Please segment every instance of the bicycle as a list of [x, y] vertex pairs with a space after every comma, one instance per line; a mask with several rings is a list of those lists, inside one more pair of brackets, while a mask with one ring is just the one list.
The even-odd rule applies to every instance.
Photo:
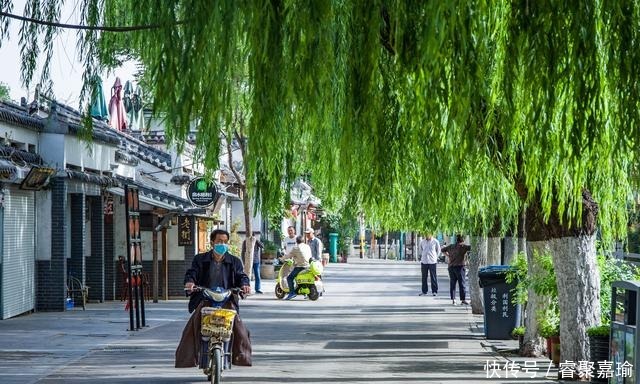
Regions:
[[211, 384], [220, 384], [223, 369], [230, 369], [232, 358], [231, 342], [233, 335], [233, 323], [237, 314], [236, 310], [221, 308], [234, 294], [242, 296], [240, 288], [224, 289], [219, 287], [213, 290], [208, 288], [198, 286], [194, 286], [191, 292], [200, 292], [210, 305], [201, 307], [201, 337], [200, 362], [199, 366], [207, 377]]

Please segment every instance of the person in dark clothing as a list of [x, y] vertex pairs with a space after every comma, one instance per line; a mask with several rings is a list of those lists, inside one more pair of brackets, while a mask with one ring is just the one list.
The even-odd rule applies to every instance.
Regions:
[[[184, 281], [185, 292], [192, 293], [194, 285], [213, 289], [220, 287], [225, 289], [238, 288], [245, 294], [249, 294], [251, 290], [249, 277], [244, 273], [242, 260], [228, 252], [229, 233], [225, 230], [215, 229], [210, 236], [212, 250], [195, 255], [190, 268], [186, 271]], [[198, 356], [200, 352], [200, 306], [205, 305], [203, 296], [199, 292], [191, 295], [188, 306], [189, 312], [193, 314], [186, 325], [176, 352], [175, 368], [181, 368], [192, 367], [198, 365]], [[251, 365], [251, 347], [249, 334], [238, 314], [233, 325], [233, 365]], [[239, 305], [234, 294], [227, 304], [232, 309], [239, 310]]]
[[[236, 288], [241, 288], [244, 294], [249, 294], [251, 290], [249, 278], [244, 271], [242, 261], [228, 252], [229, 233], [225, 230], [217, 229], [211, 232], [210, 238], [212, 249], [207, 252], [195, 255], [191, 267], [186, 271], [184, 281], [186, 291], [190, 293], [194, 285], [204, 286], [208, 288], [212, 288], [220, 287], [225, 289]], [[202, 299], [201, 294], [191, 295], [189, 306], [189, 311], [192, 312]]]
[[471, 250], [469, 245], [464, 244], [464, 239], [462, 235], [456, 235], [456, 244], [449, 245], [442, 248], [441, 252], [448, 255], [449, 259], [449, 264], [448, 269], [450, 280], [450, 295], [453, 305], [456, 305], [455, 296], [456, 282], [459, 287], [461, 304], [467, 305], [469, 304], [466, 300], [465, 275], [466, 254]]

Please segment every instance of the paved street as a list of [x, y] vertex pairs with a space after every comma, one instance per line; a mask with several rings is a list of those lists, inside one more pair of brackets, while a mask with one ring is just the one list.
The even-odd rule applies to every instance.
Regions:
[[[252, 334], [254, 357], [254, 367], [236, 367], [223, 373], [223, 381], [232, 383], [379, 383], [558, 382], [544, 378], [549, 360], [536, 359], [539, 370], [535, 379], [504, 379], [504, 371], [497, 372], [502, 378], [488, 378], [483, 368], [486, 362], [494, 360], [503, 365], [508, 359], [495, 352], [495, 348], [514, 348], [515, 341], [486, 341], [483, 337], [481, 316], [472, 315], [468, 306], [451, 306], [445, 265], [439, 265], [440, 296], [419, 297], [419, 264], [410, 262], [353, 260], [346, 264], [330, 264], [325, 273], [326, 294], [315, 303], [298, 297], [291, 301], [278, 301], [273, 294], [274, 280], [264, 280], [263, 295], [253, 295], [242, 303], [241, 313]], [[189, 383], [204, 382], [206, 378], [199, 369], [173, 369], [174, 352], [187, 316], [186, 299], [147, 305], [147, 327], [140, 331], [128, 332], [128, 316], [121, 302], [90, 304], [87, 311], [78, 310], [62, 313], [38, 313], [0, 322], [0, 383]], [[515, 361], [523, 362], [524, 358], [514, 357]]]

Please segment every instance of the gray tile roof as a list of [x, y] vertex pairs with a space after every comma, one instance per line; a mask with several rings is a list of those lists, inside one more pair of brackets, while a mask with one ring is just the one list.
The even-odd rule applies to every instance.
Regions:
[[0, 101], [0, 121], [5, 121], [5, 122], [38, 131], [42, 130], [44, 126], [42, 119], [30, 116], [25, 108], [7, 101]]

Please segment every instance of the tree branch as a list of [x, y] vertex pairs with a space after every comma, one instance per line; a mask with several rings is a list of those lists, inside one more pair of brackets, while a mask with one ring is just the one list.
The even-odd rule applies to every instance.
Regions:
[[43, 20], [13, 14], [8, 12], [0, 11], [0, 17], [5, 17], [35, 24], [66, 29], [115, 32], [127, 32], [145, 30], [157, 29], [175, 26], [185, 24], [185, 21], [177, 21], [173, 23], [165, 24], [140, 25], [136, 26], [124, 26], [120, 27], [112, 26], [93, 26], [73, 24], [69, 24]]

